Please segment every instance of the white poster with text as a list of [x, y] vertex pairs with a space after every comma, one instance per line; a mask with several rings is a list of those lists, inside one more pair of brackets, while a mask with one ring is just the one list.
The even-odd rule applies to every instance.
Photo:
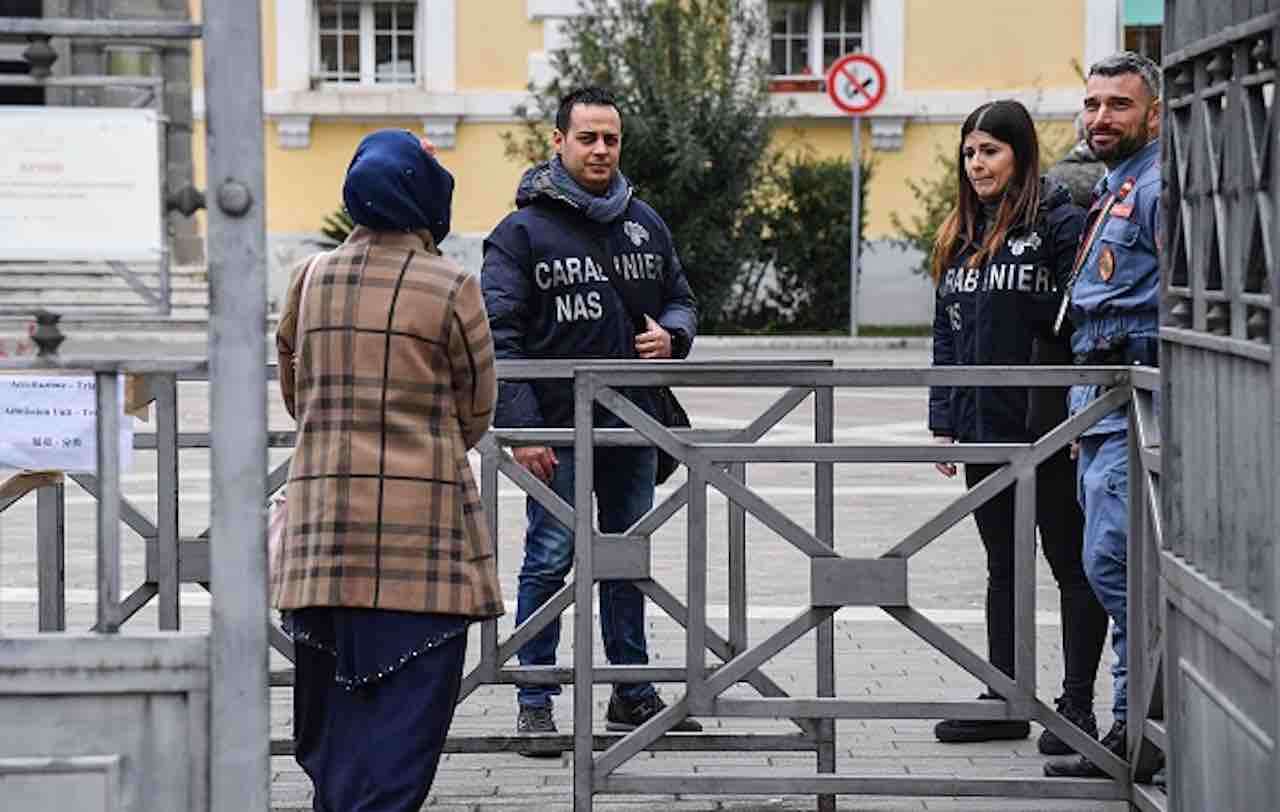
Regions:
[[[0, 376], [0, 469], [51, 470], [73, 473], [97, 473], [97, 417], [96, 386], [94, 376], [42, 376], [22, 374]], [[122, 471], [128, 468], [132, 446], [132, 417], [123, 415], [125, 387], [121, 378], [117, 408], [121, 416], [118, 443]]]
[[0, 245], [0, 261], [130, 261], [154, 263], [162, 259], [164, 226], [160, 204], [160, 125], [155, 111], [104, 108], [9, 107], [0, 116]]

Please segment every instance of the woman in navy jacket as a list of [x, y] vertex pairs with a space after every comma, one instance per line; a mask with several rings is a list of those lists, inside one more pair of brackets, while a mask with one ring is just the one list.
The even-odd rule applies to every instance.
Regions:
[[[932, 257], [932, 274], [937, 289], [933, 339], [934, 365], [959, 365], [1055, 363], [1070, 358], [1067, 337], [1053, 335], [1052, 323], [1073, 262], [1085, 217], [1064, 188], [1047, 184], [1039, 176], [1039, 146], [1032, 118], [1019, 102], [1004, 100], [981, 105], [963, 123], [957, 163], [957, 204], [940, 229]], [[1094, 681], [1107, 629], [1107, 617], [1086, 580], [1081, 564], [1083, 519], [1075, 497], [1075, 466], [1066, 449], [1038, 466], [1036, 487], [1037, 519], [1042, 546], [1060, 590], [1065, 674], [1058, 710], [1093, 737], [1098, 734], [1092, 707]], [[1032, 442], [1065, 417], [1066, 390], [1017, 387], [932, 387], [929, 396], [929, 427], [938, 442]], [[1012, 486], [974, 512], [987, 557], [988, 575], [986, 609], [989, 661], [1006, 674], [1014, 676], [1014, 502]], [[1027, 721], [945, 720], [934, 728], [939, 741], [962, 742], [1025, 738], [1030, 733]], [[1070, 747], [1047, 729], [1040, 737], [1039, 748], [1045, 754], [1071, 753]], [[970, 488], [998, 469], [999, 465], [966, 464], [965, 479]], [[954, 463], [936, 466], [948, 478], [958, 473]], [[1000, 698], [990, 689], [980, 698]]]

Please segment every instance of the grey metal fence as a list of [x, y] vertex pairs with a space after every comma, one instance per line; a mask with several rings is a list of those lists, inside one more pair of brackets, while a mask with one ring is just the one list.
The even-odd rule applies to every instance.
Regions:
[[1216, 3], [1166, 0], [1163, 67], [1166, 105], [1162, 129], [1165, 208], [1161, 365], [1164, 371], [1159, 431], [1164, 451], [1159, 535], [1145, 562], [1147, 583], [1159, 578], [1159, 601], [1148, 609], [1163, 620], [1150, 648], [1164, 655], [1149, 666], [1162, 683], [1167, 729], [1148, 723], [1146, 741], [1166, 741], [1174, 810], [1273, 809], [1280, 789], [1280, 625], [1275, 621], [1280, 572], [1277, 504], [1280, 500], [1280, 367], [1274, 355], [1280, 343], [1280, 274], [1276, 274], [1280, 218], [1275, 194], [1280, 187], [1276, 93], [1277, 58], [1280, 54], [1280, 4], [1272, 0], [1232, 0]]
[[[504, 476], [576, 531], [575, 579], [503, 640], [495, 620], [483, 624], [479, 664], [464, 678], [463, 699], [486, 683], [547, 682], [575, 685], [573, 735], [543, 738], [538, 745], [575, 751], [574, 805], [588, 810], [601, 793], [813, 793], [828, 810], [838, 794], [1126, 799], [1147, 809], [1165, 809], [1164, 793], [1132, 782], [1134, 768], [1111, 755], [1038, 699], [1035, 658], [1035, 468], [1110, 410], [1133, 406], [1134, 472], [1135, 535], [1135, 595], [1129, 621], [1134, 650], [1159, 652], [1159, 575], [1147, 566], [1159, 546], [1159, 438], [1153, 434], [1153, 393], [1160, 381], [1155, 371], [1120, 368], [973, 368], [862, 370], [831, 369], [827, 363], [753, 364], [674, 362], [578, 365], [562, 362], [501, 362], [500, 375], [509, 379], [573, 378], [578, 415], [590, 415], [596, 402], [619, 414], [631, 429], [594, 429], [581, 418], [573, 429], [500, 429], [481, 443], [481, 487], [492, 534], [498, 538], [497, 483]], [[1100, 763], [1113, 777], [1106, 781], [851, 775], [837, 774], [835, 719], [945, 718], [1033, 718]], [[1094, 403], [1034, 444], [914, 445], [851, 445], [835, 443], [835, 391], [840, 387], [957, 385], [1057, 385], [1098, 382], [1112, 387]], [[1017, 525], [1016, 679], [1010, 679], [911, 605], [907, 593], [912, 556], [1010, 485], [1015, 489]], [[844, 558], [834, 550], [834, 467], [838, 464], [927, 463], [939, 461], [1000, 464], [1000, 469], [874, 558]], [[897, 701], [841, 698], [837, 680], [831, 617], [841, 606], [875, 606], [1006, 698], [1001, 701]], [[178, 583], [209, 581], [209, 533], [183, 539], [163, 515], [177, 508], [180, 450], [208, 448], [211, 435], [178, 431], [176, 383], [204, 379], [203, 369], [148, 377], [157, 405], [157, 432], [135, 435], [135, 448], [157, 451], [159, 520], [153, 524], [128, 500], [119, 500], [117, 515], [145, 539], [147, 577], [115, 611], [120, 623], [152, 599], [160, 601], [162, 618], [179, 621]], [[665, 667], [597, 665], [592, 659], [592, 585], [605, 579], [628, 579], [686, 631], [684, 663]], [[592, 457], [599, 446], [655, 444], [684, 462], [689, 478], [623, 535], [604, 535], [593, 529], [590, 509]], [[747, 636], [746, 517], [751, 515], [809, 558], [810, 605], [770, 637], [752, 645]], [[729, 430], [667, 430], [617, 393], [624, 386], [782, 388], [786, 391], [746, 426]], [[659, 750], [808, 751], [816, 755], [812, 774], [664, 775], [628, 773], [624, 768], [640, 751]], [[685, 693], [657, 718], [630, 734], [598, 735], [591, 730], [591, 685], [642, 680], [682, 684]], [[747, 476], [751, 464], [812, 465], [814, 472], [814, 528], [806, 528], [750, 489]], [[517, 464], [506, 449], [516, 444], [573, 445], [578, 489], [574, 505], [567, 504]], [[687, 603], [677, 599], [678, 586], [658, 582], [650, 564], [649, 537], [681, 509], [687, 510]], [[574, 660], [571, 668], [508, 666], [521, 644], [574, 605]], [[779, 651], [813, 631], [818, 677], [809, 694], [791, 695], [761, 670]], [[720, 538], [727, 544], [730, 570], [728, 636], [722, 636], [707, 622], [707, 546]], [[662, 735], [687, 715], [793, 720], [795, 732]], [[54, 483], [46, 483], [39, 516], [41, 586], [59, 584], [61, 520]], [[800, 445], [758, 443], [768, 430], [812, 397], [814, 442]], [[495, 752], [529, 746], [528, 740], [510, 736], [453, 737], [448, 752]], [[1130, 692], [1150, 704], [1158, 693], [1158, 653], [1154, 662], [1133, 656]], [[707, 487], [722, 492], [732, 506], [723, 536], [708, 531]], [[1151, 721], [1134, 748], [1167, 747], [1167, 734], [1159, 721]], [[284, 485], [288, 461], [266, 474], [263, 497]], [[269, 432], [265, 442], [276, 449], [292, 447], [293, 432]], [[41, 616], [57, 617], [58, 598], [41, 592]], [[749, 684], [760, 698], [725, 697], [727, 688]], [[292, 647], [276, 627], [270, 641], [288, 657]], [[89, 493], [106, 493], [92, 478], [74, 478]], [[291, 685], [292, 672], [272, 673], [272, 685]], [[291, 741], [275, 741], [271, 753], [292, 753]], [[1133, 748], [1133, 764], [1151, 754]]]

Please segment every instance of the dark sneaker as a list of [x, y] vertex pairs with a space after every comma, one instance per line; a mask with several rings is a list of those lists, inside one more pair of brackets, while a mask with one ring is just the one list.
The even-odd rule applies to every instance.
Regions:
[[[1079, 756], [1073, 759], [1064, 759], [1047, 762], [1044, 767], [1044, 774], [1049, 777], [1094, 778], [1109, 778], [1109, 775], [1085, 756]], [[1124, 721], [1115, 721], [1109, 732], [1101, 739], [1101, 744], [1121, 759], [1126, 759], [1126, 725]]]
[[[631, 731], [644, 724], [667, 707], [661, 698], [656, 693], [636, 700], [625, 699], [614, 693], [608, 705], [606, 727], [608, 731], [620, 732]], [[701, 732], [703, 728], [696, 720], [686, 718], [671, 728], [670, 732]]]
[[[1092, 738], [1097, 738], [1098, 732], [1096, 718], [1090, 707], [1079, 704], [1064, 695], [1055, 700], [1056, 711]], [[1043, 755], [1056, 756], [1067, 756], [1077, 751], [1049, 729], [1044, 729], [1037, 742], [1038, 751]]]
[[557, 729], [553, 715], [552, 706], [530, 706], [520, 705], [515, 732], [521, 737], [529, 737], [528, 742], [522, 741], [516, 750], [520, 755], [535, 758], [559, 758], [562, 752], [558, 744], [545, 741], [538, 741], [537, 737], [557, 734]]
[[[1002, 740], [1013, 740], [1024, 739], [1030, 735], [1030, 723], [1023, 720], [943, 720], [936, 725], [934, 731], [938, 741], [946, 743], [971, 743]], [[985, 692], [977, 698], [981, 700], [1000, 699], [1001, 697]]]

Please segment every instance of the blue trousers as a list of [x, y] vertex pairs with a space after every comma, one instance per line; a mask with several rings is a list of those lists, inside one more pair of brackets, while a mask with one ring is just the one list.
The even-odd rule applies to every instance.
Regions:
[[[657, 453], [654, 448], [600, 447], [595, 451], [594, 480], [599, 531], [616, 534], [624, 531], [653, 507]], [[516, 623], [522, 623], [563, 586], [574, 559], [574, 535], [572, 529], [559, 522], [536, 499], [527, 499], [528, 530], [526, 534], [524, 560], [519, 574]], [[628, 581], [601, 581], [599, 586], [602, 641], [608, 662], [615, 665], [648, 665], [643, 594]], [[518, 658], [521, 665], [554, 665], [562, 627], [558, 617], [518, 650]], [[574, 462], [571, 449], [556, 449], [559, 461], [550, 484], [553, 491], [571, 505], [574, 500]], [[555, 685], [520, 685], [517, 700], [524, 706], [548, 706], [561, 687]], [[651, 683], [616, 684], [615, 693], [631, 700], [656, 693]]]
[[1082, 436], [1078, 464], [1079, 499], [1085, 516], [1083, 563], [1086, 575], [1098, 599], [1112, 620], [1112, 643], [1116, 658], [1113, 673], [1114, 696], [1113, 717], [1124, 721], [1127, 717], [1127, 552], [1129, 523], [1128, 504], [1128, 431]]

